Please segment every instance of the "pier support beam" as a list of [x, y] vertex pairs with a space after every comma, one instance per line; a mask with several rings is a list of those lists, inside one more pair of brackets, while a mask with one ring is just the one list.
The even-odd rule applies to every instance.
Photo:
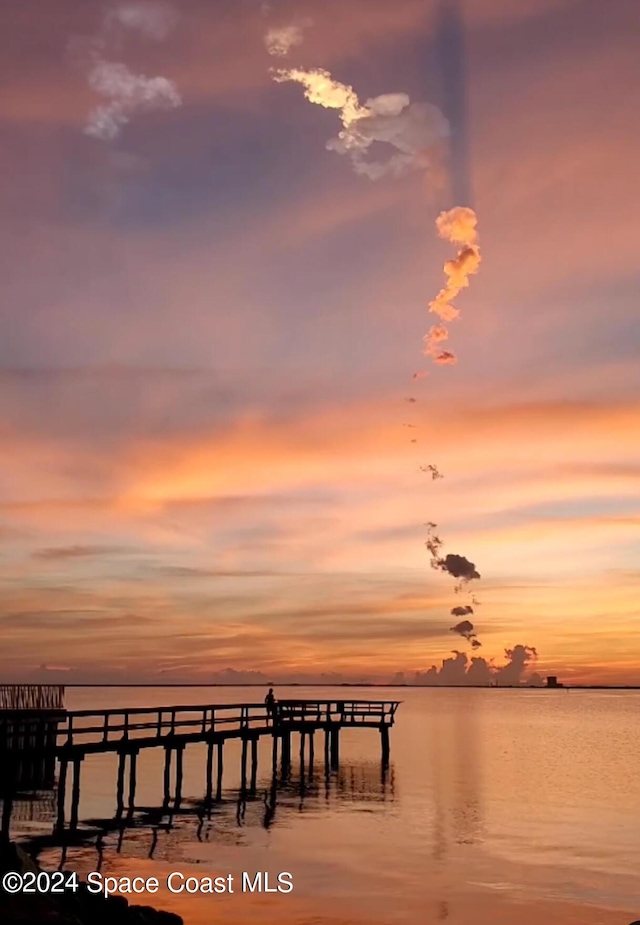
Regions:
[[126, 767], [126, 752], [121, 750], [118, 754], [118, 766], [117, 785], [116, 802], [117, 806], [116, 813], [117, 817], [121, 816], [124, 809], [124, 786]]
[[337, 769], [339, 765], [339, 741], [340, 727], [338, 724], [334, 724], [330, 731], [330, 760], [332, 769]]
[[170, 801], [171, 795], [171, 775], [172, 753], [172, 748], [169, 746], [165, 746], [164, 776], [163, 778], [164, 800], [164, 806], [167, 807]]
[[185, 745], [181, 744], [176, 747], [176, 775], [175, 798], [175, 808], [178, 808], [181, 802], [182, 796], [183, 774], [183, 756]]
[[58, 785], [57, 802], [57, 822], [56, 827], [59, 832], [63, 831], [65, 827], [66, 784], [68, 768], [68, 761], [66, 757], [62, 757], [60, 765], [60, 773]]
[[282, 732], [281, 772], [283, 777], [285, 777], [290, 769], [291, 763], [291, 732], [288, 730]]
[[210, 803], [212, 799], [213, 781], [213, 759], [214, 743], [213, 739], [208, 740], [207, 753], [206, 784], [206, 802]]
[[224, 742], [221, 738], [217, 744], [217, 770], [216, 793], [216, 800], [220, 802], [222, 795], [223, 769], [223, 750]]
[[133, 815], [135, 807], [135, 795], [137, 779], [137, 762], [138, 752], [135, 750], [130, 753], [129, 785], [128, 796], [128, 814], [130, 817]]
[[309, 774], [310, 778], [313, 777], [314, 765], [314, 742], [315, 730], [311, 730], [309, 734]]
[[388, 767], [390, 754], [389, 729], [388, 725], [382, 725], [380, 729], [382, 756], [382, 764], [384, 768]]
[[241, 769], [241, 791], [243, 795], [246, 790], [247, 780], [247, 762], [248, 740], [245, 734], [242, 738]]
[[72, 800], [69, 827], [71, 831], [76, 831], [78, 822], [80, 794], [80, 776], [81, 772], [82, 756], [75, 756], [73, 762], [73, 771]]
[[254, 736], [251, 741], [251, 766], [250, 789], [251, 793], [255, 793], [257, 784], [258, 753], [258, 738]]

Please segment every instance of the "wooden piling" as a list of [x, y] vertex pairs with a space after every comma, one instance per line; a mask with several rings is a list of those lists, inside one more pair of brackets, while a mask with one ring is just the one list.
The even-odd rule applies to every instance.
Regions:
[[255, 793], [256, 789], [257, 781], [258, 753], [258, 738], [254, 735], [251, 740], [251, 765], [250, 792]]
[[389, 763], [390, 752], [389, 729], [388, 725], [381, 725], [380, 730], [382, 754], [382, 763], [383, 767], [387, 767]]
[[73, 774], [72, 797], [71, 809], [69, 827], [71, 831], [75, 831], [77, 828], [79, 812], [80, 792], [80, 779], [82, 756], [75, 756], [73, 762]]
[[217, 745], [217, 769], [216, 792], [216, 800], [220, 802], [222, 795], [223, 773], [223, 755], [224, 739], [219, 739]]
[[164, 787], [164, 803], [166, 807], [169, 803], [171, 798], [171, 774], [172, 752], [172, 747], [167, 745], [165, 748], [164, 777], [163, 781]]
[[281, 736], [282, 744], [282, 750], [281, 765], [283, 776], [286, 770], [290, 769], [291, 759], [291, 732], [287, 730], [282, 732]]
[[134, 749], [130, 754], [129, 784], [128, 799], [128, 813], [130, 817], [133, 813], [135, 808], [135, 796], [137, 777], [136, 773], [138, 752]]
[[332, 727], [330, 733], [330, 756], [332, 769], [336, 769], [339, 765], [339, 745], [340, 725], [336, 723]]
[[118, 753], [119, 755], [116, 801], [117, 807], [116, 813], [118, 817], [122, 814], [124, 807], [124, 790], [126, 766], [126, 752], [122, 750]]
[[212, 779], [213, 775], [213, 757], [214, 743], [213, 739], [209, 739], [207, 747], [206, 787], [206, 802], [210, 804], [212, 797], [212, 791], [213, 783]]
[[62, 757], [60, 765], [60, 774], [58, 784], [57, 805], [57, 829], [62, 832], [65, 827], [65, 813], [66, 791], [66, 783], [68, 768], [68, 761], [66, 757]]
[[312, 729], [309, 734], [309, 776], [312, 777], [313, 776], [314, 756], [314, 742], [315, 730]]
[[247, 751], [248, 741], [246, 735], [243, 735], [242, 740], [241, 767], [241, 792], [244, 793], [246, 789], [247, 769]]
[[185, 745], [180, 743], [176, 749], [176, 776], [175, 799], [175, 804], [176, 808], [179, 807], [182, 796], [183, 774], [183, 756]]

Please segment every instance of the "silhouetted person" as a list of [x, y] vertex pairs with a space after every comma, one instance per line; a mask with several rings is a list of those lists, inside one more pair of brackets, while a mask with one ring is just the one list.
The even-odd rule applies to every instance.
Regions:
[[270, 720], [272, 724], [275, 716], [276, 703], [276, 699], [272, 688], [270, 688], [266, 696], [264, 701], [267, 709], [267, 713], [268, 723]]

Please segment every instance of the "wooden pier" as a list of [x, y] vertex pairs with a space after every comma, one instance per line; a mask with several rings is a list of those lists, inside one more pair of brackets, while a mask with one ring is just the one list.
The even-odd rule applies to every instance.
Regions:
[[327, 769], [339, 767], [340, 732], [346, 728], [370, 728], [379, 730], [383, 768], [388, 767], [390, 748], [389, 736], [399, 701], [278, 700], [271, 712], [261, 703], [216, 704], [62, 712], [57, 711], [7, 710], [0, 711], [0, 767], [14, 768], [25, 763], [59, 762], [57, 805], [57, 830], [64, 831], [67, 825], [66, 813], [68, 777], [71, 769], [71, 795], [68, 828], [72, 831], [77, 828], [82, 764], [86, 756], [101, 753], [116, 753], [118, 757], [116, 792], [117, 817], [134, 811], [138, 755], [143, 748], [162, 747], [165, 751], [163, 782], [164, 804], [181, 802], [184, 750], [188, 744], [203, 743], [207, 745], [206, 774], [206, 801], [221, 800], [223, 783], [225, 742], [234, 739], [241, 741], [241, 793], [255, 793], [258, 767], [258, 743], [261, 737], [271, 737], [271, 774], [275, 781], [279, 770], [282, 778], [286, 778], [292, 762], [293, 735], [298, 736], [301, 766], [307, 761], [313, 767], [316, 734], [323, 736], [324, 765]]

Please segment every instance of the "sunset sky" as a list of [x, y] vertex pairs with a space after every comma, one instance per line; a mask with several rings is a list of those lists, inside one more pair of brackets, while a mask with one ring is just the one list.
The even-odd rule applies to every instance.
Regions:
[[[206, 680], [227, 669], [306, 679], [334, 672], [354, 680], [423, 671], [470, 644], [450, 632], [452, 607], [469, 601], [450, 576], [430, 569], [424, 522], [436, 522], [446, 552], [467, 555], [483, 576], [470, 588], [480, 601], [473, 618], [485, 659], [504, 664], [504, 650], [520, 643], [538, 649], [537, 671], [577, 683], [640, 683], [640, 427], [639, 218], [639, 0], [465, 0], [469, 180], [473, 203], [450, 201], [444, 158], [432, 177], [417, 169], [372, 181], [325, 144], [341, 130], [338, 113], [307, 102], [299, 84], [272, 80], [272, 67], [325, 68], [365, 99], [393, 92], [446, 109], [449, 46], [438, 34], [436, 0], [178, 0], [164, 10], [166, 29], [151, 37], [108, 18], [119, 7], [91, 0], [19, 0], [3, 11], [0, 112], [0, 332], [0, 680]], [[437, 213], [454, 205], [475, 207], [483, 264], [457, 302], [462, 315], [449, 326], [457, 365], [437, 366], [421, 354], [432, 316], [426, 309], [443, 282], [442, 263], [454, 253], [434, 230]], [[89, 82], [88, 48], [136, 73], [166, 78], [179, 91], [180, 104], [135, 113], [111, 140], [86, 133], [88, 118], [104, 100]], [[264, 40], [268, 29], [302, 22], [303, 38], [284, 59], [268, 55]], [[419, 468], [432, 462], [445, 477], [435, 482]]]

